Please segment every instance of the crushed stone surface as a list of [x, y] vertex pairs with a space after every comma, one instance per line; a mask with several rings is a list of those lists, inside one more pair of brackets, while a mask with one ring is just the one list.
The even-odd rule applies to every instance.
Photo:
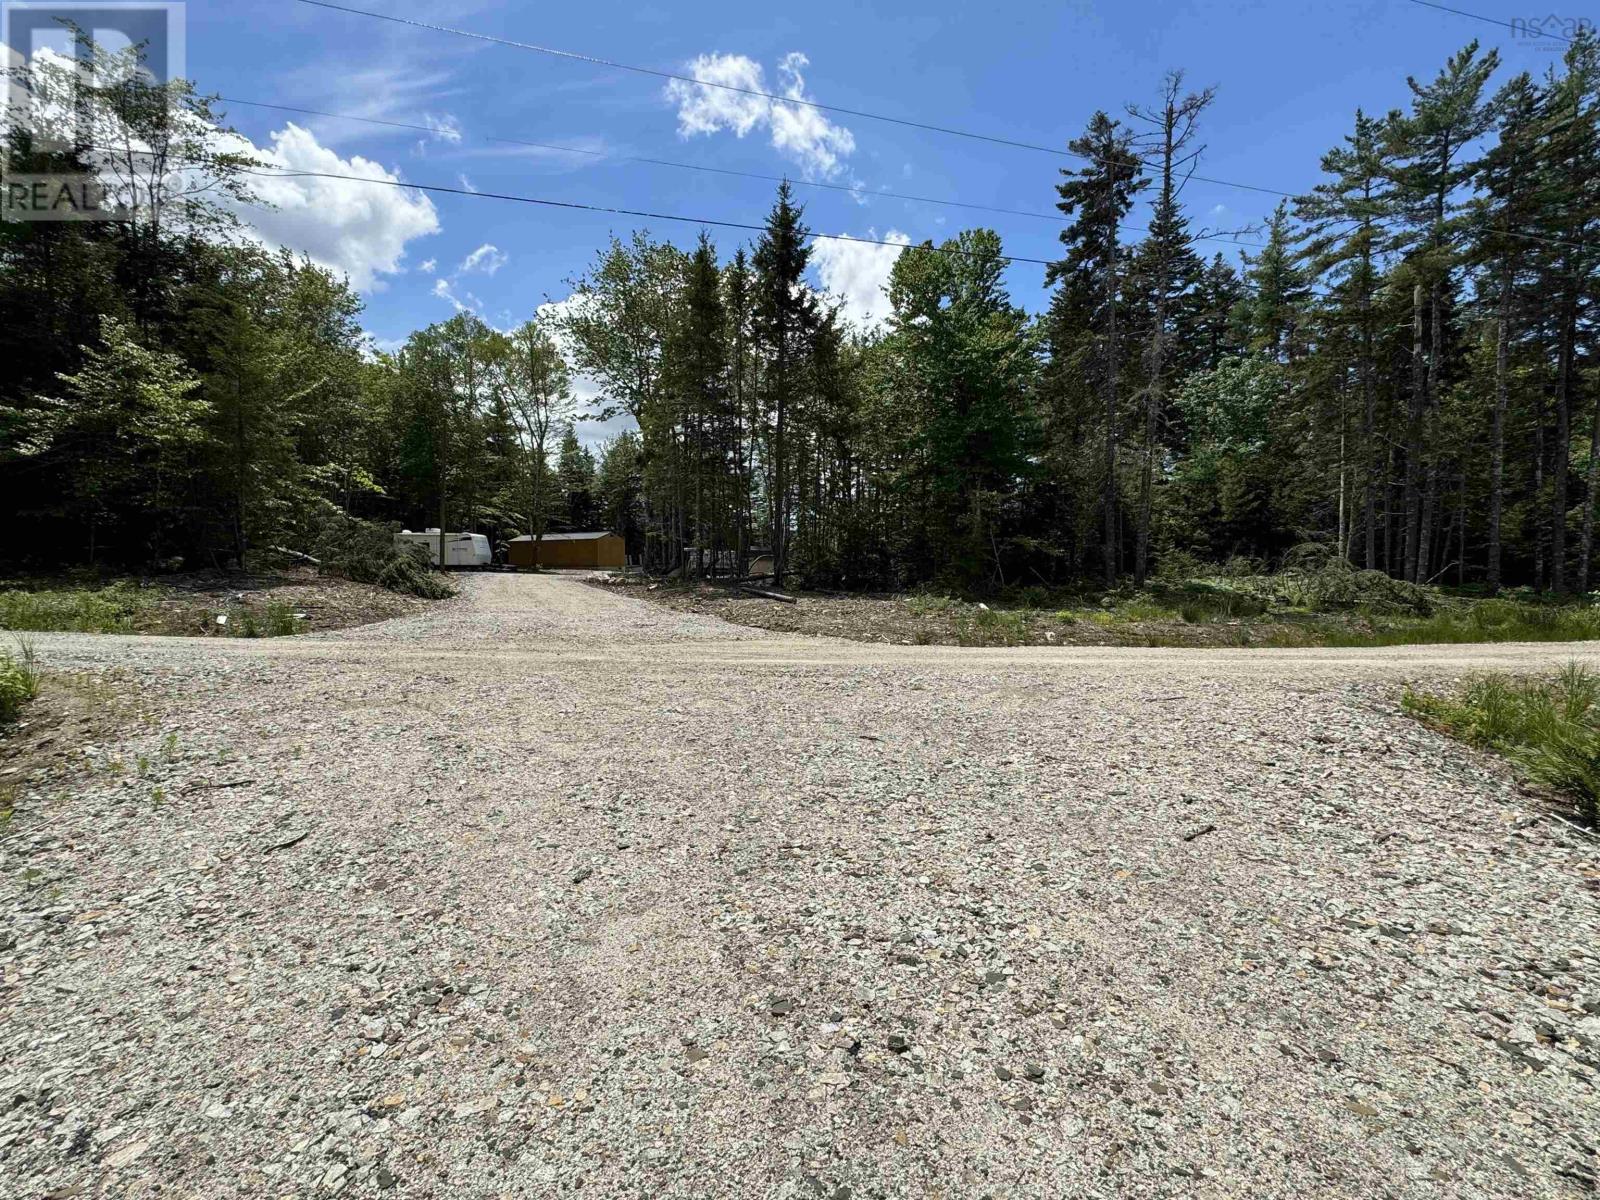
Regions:
[[1471, 669], [1600, 660], [1600, 647], [1414, 647], [1391, 651], [969, 651], [786, 638], [599, 592], [575, 579], [525, 575], [467, 578], [462, 597], [423, 614], [335, 634], [254, 642], [38, 635], [41, 666], [138, 702], [149, 719], [86, 729], [22, 778], [0, 771], [14, 810], [0, 847], [0, 1195], [38, 1197], [1235, 1197], [1581, 1197], [1595, 1194], [1600, 1112], [1600, 842], [1553, 819], [1504, 769], [1399, 714], [1401, 680], [1446, 681]]

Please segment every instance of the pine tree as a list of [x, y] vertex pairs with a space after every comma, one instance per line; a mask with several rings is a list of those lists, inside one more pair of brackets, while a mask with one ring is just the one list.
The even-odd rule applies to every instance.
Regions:
[[557, 476], [564, 505], [564, 520], [569, 530], [587, 530], [593, 527], [595, 516], [596, 463], [592, 452], [578, 441], [572, 421], [568, 422], [563, 430], [558, 455]]
[[1452, 280], [1462, 228], [1459, 187], [1473, 175], [1476, 165], [1465, 157], [1493, 119], [1482, 93], [1499, 60], [1494, 50], [1480, 58], [1475, 40], [1450, 58], [1433, 81], [1425, 85], [1409, 77], [1412, 105], [1409, 115], [1390, 114], [1385, 130], [1398, 229], [1391, 246], [1405, 257], [1402, 277], [1410, 286], [1413, 299], [1411, 381], [1405, 440], [1404, 578], [1420, 582], [1428, 578], [1441, 463], [1428, 454], [1428, 426], [1443, 387], [1447, 309], [1453, 304]]
[[716, 444], [724, 423], [727, 383], [726, 318], [722, 303], [720, 274], [714, 249], [703, 232], [687, 265], [687, 278], [668, 351], [668, 364], [671, 386], [679, 400], [690, 486], [693, 496], [689, 536], [697, 550], [695, 569], [700, 571], [709, 542], [719, 550], [725, 523], [720, 512], [712, 523], [717, 533], [709, 537], [705, 494], [708, 475], [714, 488], [722, 481], [724, 462], [709, 459], [707, 447]]
[[1296, 200], [1296, 213], [1307, 225], [1308, 240], [1302, 255], [1313, 277], [1323, 280], [1326, 294], [1323, 308], [1334, 327], [1343, 330], [1356, 347], [1356, 367], [1361, 399], [1361, 426], [1363, 562], [1367, 569], [1377, 568], [1377, 501], [1383, 486], [1384, 445], [1378, 435], [1378, 314], [1376, 300], [1382, 279], [1381, 255], [1385, 221], [1392, 210], [1382, 152], [1382, 124], [1357, 109], [1353, 133], [1322, 158], [1322, 171], [1331, 178]]
[[[1551, 534], [1550, 587], [1559, 593], [1565, 587], [1565, 535], [1569, 506], [1570, 428], [1580, 393], [1586, 347], [1595, 343], [1593, 315], [1600, 271], [1600, 36], [1591, 24], [1579, 29], [1564, 57], [1562, 73], [1552, 73], [1543, 92], [1540, 114], [1539, 190], [1545, 201], [1538, 252], [1539, 289], [1546, 302], [1550, 334], [1555, 342], [1555, 377], [1553, 383], [1554, 441], [1551, 456]], [[1597, 400], [1590, 442], [1590, 461], [1579, 546], [1578, 587], [1587, 590], [1593, 541], [1595, 489], [1600, 480], [1594, 460], [1600, 452], [1600, 404]]]
[[755, 332], [764, 358], [763, 387], [765, 404], [772, 421], [770, 516], [775, 585], [782, 586], [786, 568], [791, 520], [789, 418], [799, 394], [811, 337], [818, 326], [817, 302], [801, 280], [811, 256], [806, 244], [811, 234], [802, 222], [803, 211], [792, 203], [792, 190], [786, 181], [780, 185], [777, 202], [771, 210], [753, 256]]
[[1068, 143], [1071, 153], [1088, 161], [1085, 167], [1062, 170], [1057, 208], [1074, 221], [1060, 236], [1067, 254], [1047, 270], [1046, 284], [1059, 285], [1062, 294], [1053, 303], [1060, 317], [1073, 308], [1083, 313], [1095, 339], [1095, 379], [1104, 419], [1101, 493], [1103, 577], [1108, 587], [1115, 586], [1119, 570], [1118, 500], [1119, 382], [1124, 369], [1122, 320], [1127, 255], [1119, 239], [1120, 224], [1132, 206], [1135, 194], [1145, 186], [1142, 162], [1125, 127], [1102, 112], [1095, 113], [1084, 134]]
[[1478, 174], [1484, 193], [1473, 204], [1473, 244], [1470, 258], [1482, 271], [1477, 290], [1481, 306], [1492, 306], [1495, 336], [1486, 545], [1485, 582], [1491, 594], [1500, 590], [1502, 574], [1502, 545], [1505, 498], [1505, 443], [1510, 394], [1511, 349], [1521, 336], [1520, 322], [1529, 297], [1529, 265], [1534, 245], [1527, 234], [1538, 222], [1541, 200], [1535, 181], [1540, 95], [1526, 72], [1506, 83], [1494, 100], [1498, 129], [1497, 143], [1485, 155]]
[[1214, 98], [1214, 88], [1182, 95], [1183, 72], [1170, 72], [1163, 82], [1160, 106], [1152, 110], [1129, 105], [1129, 114], [1156, 127], [1140, 148], [1153, 166], [1158, 185], [1147, 237], [1138, 250], [1133, 269], [1148, 310], [1144, 355], [1145, 377], [1143, 387], [1144, 417], [1135, 528], [1134, 581], [1142, 586], [1147, 576], [1156, 463], [1160, 454], [1159, 433], [1165, 427], [1174, 318], [1180, 313], [1183, 295], [1195, 285], [1201, 269], [1178, 197], [1203, 148], [1193, 146], [1199, 118]]
[[1293, 362], [1301, 348], [1304, 310], [1310, 291], [1295, 248], [1296, 235], [1291, 223], [1287, 202], [1282, 200], [1276, 207], [1268, 223], [1266, 244], [1258, 255], [1244, 255], [1244, 283], [1246, 294], [1241, 310], [1248, 348], [1263, 354], [1282, 365]]

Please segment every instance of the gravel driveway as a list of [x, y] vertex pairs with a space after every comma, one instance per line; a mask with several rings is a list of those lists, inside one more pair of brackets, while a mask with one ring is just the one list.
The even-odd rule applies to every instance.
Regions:
[[105, 679], [153, 715], [22, 784], [0, 850], [0, 1194], [33, 1197], [1015, 1197], [1581, 1197], [1595, 1194], [1600, 1103], [1600, 843], [1541, 814], [1502, 770], [1397, 714], [1398, 681], [1583, 658], [1600, 663], [1596, 646], [1327, 651], [963, 650], [787, 639], [608, 595], [566, 578], [485, 575], [432, 613], [336, 634], [261, 642], [39, 636], [45, 666]]

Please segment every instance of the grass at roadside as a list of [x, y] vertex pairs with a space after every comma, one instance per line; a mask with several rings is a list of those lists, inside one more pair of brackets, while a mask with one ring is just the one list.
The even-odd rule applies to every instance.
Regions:
[[1553, 676], [1522, 678], [1494, 675], [1475, 676], [1452, 696], [1407, 690], [1401, 702], [1406, 710], [1421, 720], [1468, 743], [1500, 753], [1513, 762], [1531, 782], [1571, 800], [1587, 825], [1600, 825], [1600, 678], [1581, 665], [1572, 664]]
[[34, 664], [31, 647], [23, 641], [16, 652], [0, 651], [0, 724], [9, 723], [17, 718], [25, 704], [37, 695], [39, 688], [39, 676]]
[[1524, 591], [1493, 598], [1392, 580], [1378, 573], [1335, 568], [1314, 572], [1154, 579], [1143, 588], [1104, 592], [1024, 586], [973, 597], [929, 590], [908, 595], [797, 592], [798, 604], [784, 605], [708, 584], [634, 581], [607, 585], [668, 606], [767, 629], [902, 644], [937, 644], [971, 646], [1080, 645], [1163, 647], [1357, 647], [1431, 643], [1542, 642], [1600, 639], [1600, 607], [1590, 597], [1557, 601]]
[[136, 619], [154, 605], [159, 597], [156, 589], [144, 588], [129, 581], [119, 581], [103, 587], [57, 588], [34, 590], [19, 588], [0, 591], [0, 629], [42, 632], [122, 633], [134, 631]]
[[[303, 617], [281, 600], [269, 600], [262, 604], [230, 603], [204, 606], [206, 613], [189, 611], [197, 606], [179, 606], [176, 594], [165, 588], [123, 580], [99, 587], [0, 590], [0, 629], [33, 632], [120, 633], [153, 632], [211, 633], [218, 636], [273, 637], [299, 633]], [[175, 616], [188, 628], [173, 629]]]
[[106, 579], [83, 576], [16, 576], [0, 579], [0, 631], [264, 638], [341, 628], [417, 613], [431, 603], [416, 596], [303, 568], [259, 574], [205, 572], [148, 579]]

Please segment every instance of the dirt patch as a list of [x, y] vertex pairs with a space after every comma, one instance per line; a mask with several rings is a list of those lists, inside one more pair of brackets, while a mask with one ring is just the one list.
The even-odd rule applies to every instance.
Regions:
[[613, 593], [645, 599], [665, 607], [771, 631], [835, 637], [864, 642], [904, 645], [1018, 646], [1022, 645], [1188, 647], [1292, 646], [1316, 643], [1315, 631], [1306, 623], [1270, 619], [1194, 622], [1167, 619], [1127, 620], [1110, 613], [991, 608], [983, 604], [905, 594], [794, 592], [795, 604], [762, 598], [714, 584], [677, 584], [594, 576], [586, 582]]
[[0, 833], [10, 832], [17, 810], [28, 807], [25, 803], [80, 775], [86, 764], [86, 755], [115, 739], [122, 731], [150, 720], [150, 714], [138, 703], [138, 693], [123, 671], [103, 669], [43, 674], [38, 695], [25, 706], [19, 719], [0, 728]]
[[204, 575], [163, 582], [169, 593], [155, 606], [152, 627], [141, 632], [200, 635], [216, 632], [216, 617], [235, 607], [262, 618], [271, 604], [285, 604], [296, 618], [297, 632], [315, 632], [351, 627], [422, 613], [438, 603], [371, 585], [319, 574], [308, 568], [260, 576], [237, 577]]

